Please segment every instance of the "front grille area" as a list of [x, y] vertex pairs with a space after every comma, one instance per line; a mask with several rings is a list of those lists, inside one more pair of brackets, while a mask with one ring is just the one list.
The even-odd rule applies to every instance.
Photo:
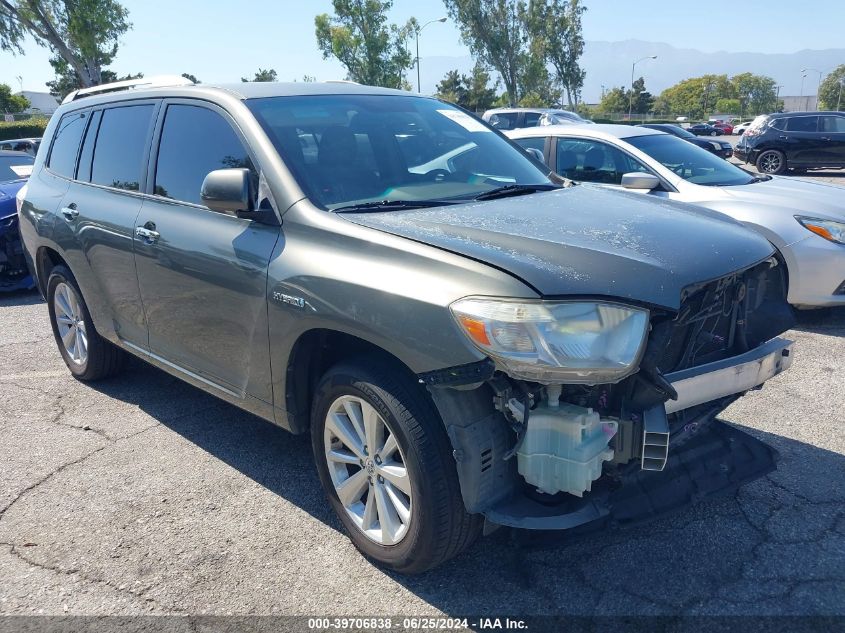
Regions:
[[683, 293], [681, 308], [674, 319], [653, 324], [651, 346], [659, 345], [660, 352], [656, 356], [656, 367], [661, 375], [734, 356], [753, 348], [791, 327], [793, 320], [792, 311], [786, 300], [786, 282], [783, 265], [773, 258], [750, 269], [729, 275], [720, 279], [687, 288]]

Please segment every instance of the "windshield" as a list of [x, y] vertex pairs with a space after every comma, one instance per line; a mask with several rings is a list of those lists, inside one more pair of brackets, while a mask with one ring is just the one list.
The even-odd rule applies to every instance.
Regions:
[[29, 156], [0, 156], [0, 182], [4, 182], [16, 180], [28, 177], [30, 170], [29, 166], [33, 165], [34, 159]]
[[488, 191], [509, 185], [553, 185], [541, 169], [506, 140], [475, 118], [452, 106], [429, 98], [382, 95], [316, 95], [252, 99], [245, 102], [264, 129], [303, 190], [316, 205], [330, 209], [378, 201], [454, 201], [474, 198]]
[[691, 183], [710, 186], [744, 185], [756, 181], [749, 174], [721, 158], [691, 143], [666, 133], [628, 138], [624, 140], [659, 162], [664, 166]]

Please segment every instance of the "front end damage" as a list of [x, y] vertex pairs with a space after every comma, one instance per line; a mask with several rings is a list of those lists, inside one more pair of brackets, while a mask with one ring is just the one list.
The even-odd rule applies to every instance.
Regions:
[[11, 291], [28, 289], [34, 287], [34, 281], [27, 266], [22, 242], [18, 226], [18, 217], [16, 213], [0, 219], [0, 291]]
[[752, 437], [715, 419], [719, 413], [749, 390], [759, 389], [770, 378], [788, 369], [792, 361], [792, 341], [777, 337], [792, 325], [793, 312], [787, 303], [784, 267], [775, 258], [716, 280], [685, 288], [679, 312], [651, 311], [647, 345], [635, 373], [614, 384], [544, 384], [511, 378], [492, 361], [421, 375], [439, 409], [452, 443], [465, 504], [469, 512], [484, 514], [490, 524], [536, 529], [567, 529], [626, 522], [669, 512], [712, 494], [729, 491], [774, 469], [776, 452]]

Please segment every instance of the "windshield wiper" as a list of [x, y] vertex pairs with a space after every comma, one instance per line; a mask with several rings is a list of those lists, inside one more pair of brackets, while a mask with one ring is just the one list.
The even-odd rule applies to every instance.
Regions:
[[543, 191], [547, 191], [560, 188], [559, 186], [550, 184], [536, 184], [532, 185], [512, 184], [495, 188], [480, 194], [473, 199], [480, 201], [492, 200], [502, 198], [523, 195]]
[[431, 199], [429, 200], [386, 200], [361, 203], [343, 206], [331, 210], [336, 213], [375, 212], [411, 209], [429, 208], [454, 204], [456, 203], [444, 200]]
[[759, 182], [766, 182], [772, 180], [772, 176], [768, 175], [753, 175], [751, 182], [748, 184], [751, 184]]

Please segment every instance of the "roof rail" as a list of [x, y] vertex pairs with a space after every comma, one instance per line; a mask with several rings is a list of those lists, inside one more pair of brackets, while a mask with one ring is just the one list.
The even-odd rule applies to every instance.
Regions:
[[174, 75], [158, 75], [147, 78], [133, 79], [104, 84], [77, 90], [70, 93], [63, 99], [62, 104], [71, 102], [86, 96], [139, 88], [170, 87], [195, 85], [193, 81], [183, 77]]
[[324, 80], [323, 83], [340, 83], [356, 85], [360, 85], [359, 82], [351, 81], [353, 80], [341, 79], [331, 79], [327, 80]]

